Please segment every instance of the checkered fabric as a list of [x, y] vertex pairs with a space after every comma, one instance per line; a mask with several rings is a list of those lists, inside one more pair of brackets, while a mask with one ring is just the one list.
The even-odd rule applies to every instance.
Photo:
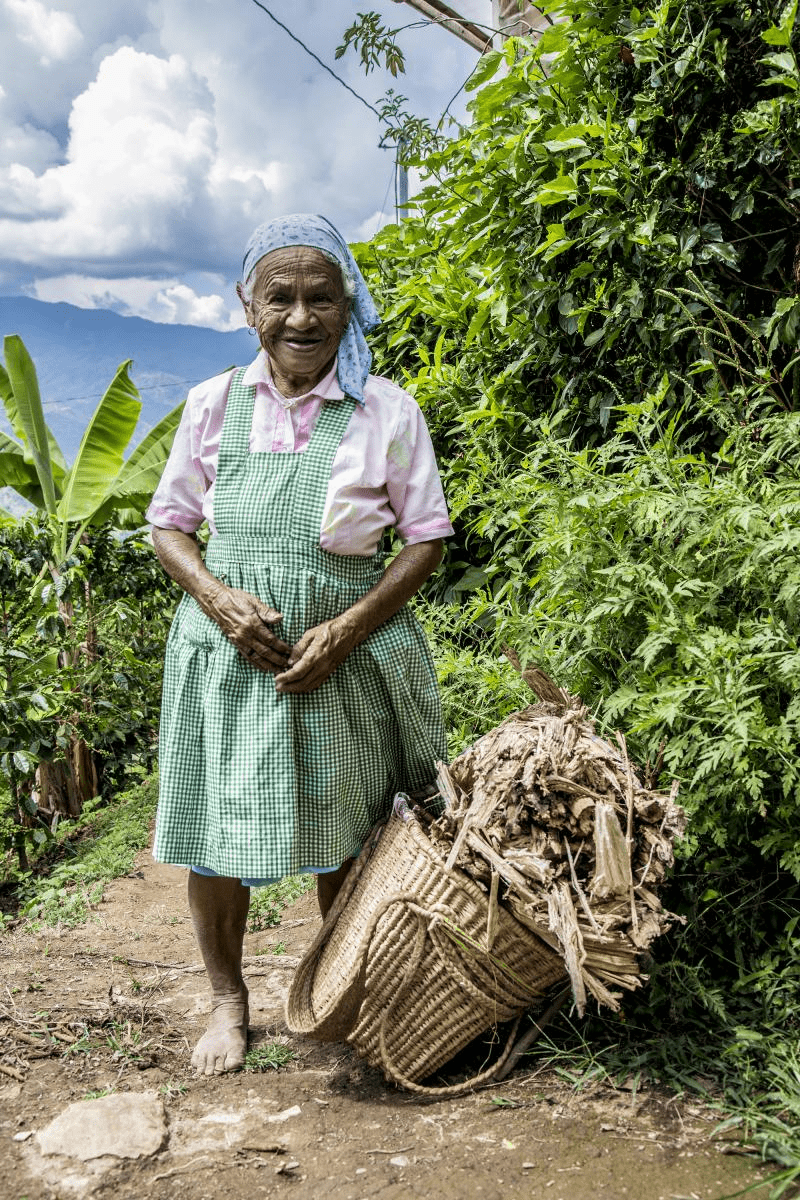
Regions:
[[[406, 607], [372, 633], [316, 691], [305, 695], [276, 694], [273, 676], [252, 668], [188, 594], [179, 605], [167, 646], [160, 738], [160, 794], [154, 854], [159, 861], [203, 866], [228, 877], [279, 877], [309, 866], [333, 867], [358, 852], [371, 826], [387, 814], [396, 791], [413, 792], [430, 784], [446, 744], [433, 665], [423, 631]], [[241, 370], [232, 378], [221, 439], [215, 499], [216, 534], [209, 543], [205, 563], [214, 574], [283, 613], [278, 633], [291, 645], [309, 628], [344, 611], [379, 580], [382, 570], [381, 559], [333, 555], [318, 545], [325, 498], [333, 458], [355, 405], [350, 398], [325, 403], [305, 452], [250, 454], [248, 444], [256, 389], [241, 385]]]

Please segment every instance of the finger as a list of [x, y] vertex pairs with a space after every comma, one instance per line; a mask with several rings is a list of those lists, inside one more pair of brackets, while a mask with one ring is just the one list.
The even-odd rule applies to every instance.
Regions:
[[280, 691], [310, 691], [319, 686], [332, 672], [335, 668], [336, 664], [326, 659], [315, 659], [310, 656], [306, 656], [297, 663], [276, 677], [276, 688]]
[[277, 655], [283, 663], [288, 661], [291, 655], [292, 648], [286, 643], [280, 639], [274, 638], [269, 641], [264, 640], [263, 636], [255, 639], [250, 643], [260, 652], [269, 655]]
[[282, 682], [293, 683], [304, 678], [324, 663], [324, 657], [318, 654], [314, 654], [312, 646], [306, 646], [298, 656], [298, 651], [300, 647], [298, 643], [290, 653], [287, 663], [287, 668], [280, 678]]
[[316, 690], [326, 682], [333, 672], [332, 669], [326, 668], [293, 683], [278, 685], [276, 676], [276, 689], [279, 693], [286, 694], [307, 694]]
[[276, 672], [286, 669], [288, 658], [288, 646], [284, 652], [278, 646], [268, 646], [261, 643], [252, 642], [239, 648], [242, 655], [253, 665]]
[[267, 630], [265, 626], [261, 625], [257, 627], [248, 626], [239, 631], [234, 641], [237, 647], [252, 648], [255, 652], [271, 656], [278, 655], [282, 661], [286, 662], [290, 656], [292, 649], [290, 645]]
[[312, 647], [314, 639], [312, 634], [306, 633], [300, 639], [290, 650], [288, 657], [288, 666], [293, 667], [301, 662], [305, 655]]
[[258, 617], [265, 625], [270, 625], [279, 623], [282, 619], [282, 614], [273, 609], [260, 605], [255, 610]]

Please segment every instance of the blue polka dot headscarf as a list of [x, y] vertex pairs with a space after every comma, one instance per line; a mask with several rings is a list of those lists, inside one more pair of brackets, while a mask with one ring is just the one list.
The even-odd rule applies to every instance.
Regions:
[[343, 237], [325, 217], [315, 214], [293, 214], [264, 223], [255, 229], [248, 242], [244, 256], [242, 278], [245, 286], [259, 261], [271, 251], [290, 246], [305, 246], [318, 249], [333, 257], [343, 268], [354, 284], [349, 320], [339, 344], [337, 366], [339, 385], [345, 394], [363, 404], [363, 388], [368, 376], [372, 358], [364, 334], [381, 323], [378, 313], [365, 281]]

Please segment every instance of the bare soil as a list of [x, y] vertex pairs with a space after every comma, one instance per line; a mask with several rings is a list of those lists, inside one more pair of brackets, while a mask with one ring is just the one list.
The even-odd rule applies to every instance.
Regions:
[[[297, 1055], [282, 1069], [194, 1079], [188, 1065], [190, 1047], [203, 1031], [208, 992], [196, 952], [187, 913], [184, 870], [155, 865], [144, 852], [132, 874], [111, 884], [88, 924], [75, 929], [7, 932], [0, 944], [0, 1196], [5, 1200], [72, 1200], [83, 1195], [128, 1200], [228, 1200], [289, 1195], [304, 1200], [322, 1192], [333, 1200], [475, 1197], [484, 1200], [721, 1200], [765, 1178], [757, 1162], [740, 1154], [734, 1142], [712, 1136], [720, 1114], [655, 1088], [618, 1090], [599, 1084], [576, 1091], [533, 1053], [504, 1083], [455, 1099], [426, 1102], [399, 1090], [358, 1059], [348, 1045], [321, 1045], [287, 1033], [282, 1010], [293, 965], [312, 939], [319, 922], [313, 893], [285, 911], [282, 926], [246, 937], [251, 998], [250, 1047], [280, 1041]], [[160, 1151], [149, 1158], [80, 1160], [41, 1155], [35, 1135], [71, 1103], [108, 1090], [150, 1092], [163, 1102], [169, 1131]]]

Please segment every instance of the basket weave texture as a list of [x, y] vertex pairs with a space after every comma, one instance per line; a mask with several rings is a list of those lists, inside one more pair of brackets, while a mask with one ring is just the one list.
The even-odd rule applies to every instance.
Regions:
[[[412, 1090], [486, 1029], [524, 1013], [557, 982], [566, 978], [562, 957], [502, 908], [495, 911], [491, 952], [487, 948], [488, 897], [461, 869], [447, 869], [415, 817], [394, 812], [384, 829], [366, 846], [315, 941], [298, 968], [286, 1003], [289, 1029], [323, 1040], [346, 1040], [372, 1065], [382, 1068], [387, 1078]], [[503, 1060], [469, 1083], [487, 1080]]]

